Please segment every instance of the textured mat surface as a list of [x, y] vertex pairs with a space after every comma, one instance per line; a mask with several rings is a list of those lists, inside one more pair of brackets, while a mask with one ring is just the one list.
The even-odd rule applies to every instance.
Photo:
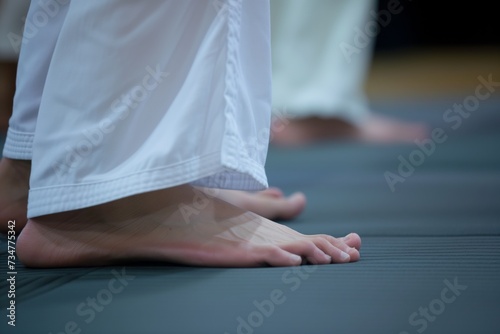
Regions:
[[0, 333], [330, 333], [500, 333], [500, 327], [500, 159], [500, 100], [483, 101], [478, 109], [455, 130], [443, 120], [444, 111], [464, 97], [450, 100], [378, 105], [377, 109], [396, 113], [403, 108], [408, 118], [428, 121], [432, 129], [441, 127], [449, 138], [436, 147], [413, 172], [391, 190], [384, 175], [388, 171], [397, 174], [401, 156], [407, 160], [418, 155], [416, 144], [383, 146], [351, 143], [329, 143], [297, 150], [271, 149], [267, 164], [270, 183], [289, 192], [300, 189], [308, 195], [308, 208], [300, 218], [287, 224], [304, 233], [326, 233], [340, 235], [355, 231], [363, 237], [362, 261], [353, 264], [295, 268], [213, 269], [145, 264], [140, 266], [38, 270], [27, 269], [17, 264], [16, 287], [16, 328], [7, 326], [7, 246], [5, 238], [0, 238], [2, 280], [0, 299], [2, 311]]

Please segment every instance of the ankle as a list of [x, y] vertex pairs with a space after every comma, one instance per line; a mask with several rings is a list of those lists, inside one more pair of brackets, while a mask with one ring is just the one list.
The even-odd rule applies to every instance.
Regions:
[[13, 159], [2, 157], [0, 165], [0, 172], [2, 176], [8, 177], [12, 179], [16, 182], [22, 181], [29, 182], [29, 178], [31, 171], [31, 160], [25, 160]]

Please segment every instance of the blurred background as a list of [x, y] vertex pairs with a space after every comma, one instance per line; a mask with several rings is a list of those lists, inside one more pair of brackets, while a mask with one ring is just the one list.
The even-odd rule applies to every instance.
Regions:
[[[431, 97], [470, 94], [476, 86], [478, 76], [492, 73], [494, 78], [500, 76], [500, 32], [498, 11], [494, 10], [492, 1], [478, 0], [471, 2], [460, 2], [421, 0], [416, 1], [402, 0], [400, 2], [404, 9], [398, 15], [392, 15], [390, 23], [380, 30], [376, 40], [375, 56], [367, 85], [367, 94], [373, 100], [392, 98]], [[393, 0], [379, 0], [378, 7], [379, 12], [386, 10]]]
[[[403, 9], [399, 14], [390, 16], [390, 22], [381, 28], [376, 38], [375, 55], [365, 89], [371, 101], [393, 99], [468, 94], [474, 89], [479, 75], [500, 73], [500, 29], [498, 25], [498, 11], [494, 10], [492, 1], [480, 0], [464, 3], [447, 1], [415, 0], [398, 0]], [[0, 77], [0, 130], [5, 132], [14, 94], [15, 58], [17, 54], [13, 52], [8, 33], [19, 34], [25, 13], [29, 4], [29, 0], [0, 0]], [[378, 0], [378, 13], [386, 11], [394, 0]]]
[[[425, 153], [414, 142], [383, 145], [336, 142], [291, 150], [271, 146], [266, 165], [269, 183], [282, 189], [287, 194], [301, 189], [308, 197], [307, 209], [299, 218], [286, 223], [301, 233], [343, 235], [355, 231], [363, 237], [363, 259], [355, 265], [323, 266], [269, 318], [258, 332], [317, 333], [401, 333], [418, 332], [408, 317], [421, 307], [437, 301], [445, 279], [455, 279], [470, 287], [436, 322], [429, 323], [429, 333], [499, 333], [500, 289], [498, 284], [500, 257], [500, 131], [500, 95], [498, 90], [456, 131], [443, 121], [443, 112], [475, 93], [479, 75], [500, 82], [500, 37], [498, 11], [493, 9], [494, 1], [379, 0], [378, 12], [382, 13], [396, 1], [404, 8], [377, 34], [374, 56], [366, 85], [366, 92], [376, 111], [410, 120], [425, 121], [432, 128], [444, 128], [450, 139], [435, 145], [430, 153]], [[132, 290], [126, 290], [105, 316], [98, 317], [87, 332], [110, 333], [109, 328], [121, 333], [142, 332], [152, 326], [182, 328], [184, 332], [223, 332], [238, 315], [248, 314], [253, 300], [269, 295], [281, 275], [280, 269], [237, 270], [188, 268], [137, 268], [131, 270], [137, 277]], [[101, 288], [107, 278], [106, 268], [92, 270], [83, 276], [77, 269], [24, 271], [19, 276], [18, 300], [23, 302], [23, 320], [20, 325], [52, 329], [63, 320], [75, 318], [74, 307], [91, 292]], [[12, 55], [0, 58], [0, 119], [4, 132], [14, 90], [15, 59]], [[0, 27], [12, 22], [20, 26], [23, 14], [6, 12], [6, 3], [30, 2], [25, 0], [0, 0]], [[401, 174], [402, 159], [410, 160], [420, 155], [420, 160], [392, 190], [385, 173]], [[0, 42], [6, 42], [6, 30], [0, 30]], [[155, 290], [144, 293], [144, 286]], [[196, 320], [186, 322], [186, 315]]]

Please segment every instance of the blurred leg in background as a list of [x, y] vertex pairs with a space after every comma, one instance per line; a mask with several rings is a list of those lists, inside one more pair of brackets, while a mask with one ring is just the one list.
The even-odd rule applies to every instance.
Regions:
[[21, 36], [24, 22], [23, 18], [26, 16], [29, 4], [29, 0], [0, 0], [0, 132], [5, 133], [7, 129], [8, 123], [12, 110], [15, 87], [15, 82], [19, 49], [16, 43], [20, 42], [17, 38]]

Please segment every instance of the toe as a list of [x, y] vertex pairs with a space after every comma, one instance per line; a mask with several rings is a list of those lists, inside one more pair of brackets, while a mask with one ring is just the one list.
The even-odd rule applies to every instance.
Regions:
[[346, 236], [342, 238], [340, 238], [342, 241], [350, 247], [357, 249], [359, 251], [361, 247], [361, 239], [359, 235], [355, 233], [351, 233]]
[[304, 194], [300, 192], [296, 192], [287, 198], [282, 204], [280, 212], [278, 216], [279, 219], [289, 220], [294, 218], [301, 214], [304, 209], [306, 205], [306, 198]]
[[266, 263], [270, 266], [278, 267], [291, 266], [297, 266], [301, 265], [302, 261], [302, 257], [296, 254], [291, 253], [279, 247], [275, 246], [276, 247], [270, 247], [265, 250], [263, 254], [264, 258], [262, 262]]
[[310, 240], [300, 240], [282, 248], [289, 252], [300, 256], [305, 259], [308, 263], [315, 264], [328, 264], [332, 262], [331, 256], [322, 251], [315, 243]]
[[343, 263], [352, 261], [356, 261], [359, 257], [359, 253], [354, 249], [348, 246], [332, 237], [331, 238], [335, 239], [335, 242], [331, 242], [331, 239], [323, 237], [316, 237], [312, 240], [316, 245], [320, 249], [331, 257], [333, 263]]

